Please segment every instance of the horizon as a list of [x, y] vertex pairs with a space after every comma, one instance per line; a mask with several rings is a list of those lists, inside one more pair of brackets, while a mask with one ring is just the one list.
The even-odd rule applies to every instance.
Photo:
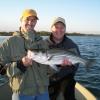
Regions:
[[70, 33], [74, 33], [74, 32], [78, 33], [93, 34], [100, 34], [100, 12], [99, 14], [100, 8], [100, 1], [98, 0], [83, 0], [85, 1], [79, 0], [67, 0], [57, 1], [59, 0], [52, 1], [54, 0], [46, 1], [47, 0], [42, 1], [34, 0], [34, 2], [31, 0], [27, 1], [29, 2], [21, 1], [19, 2], [16, 0], [10, 2], [10, 1], [3, 0], [2, 2], [1, 0], [0, 10], [1, 14], [0, 19], [0, 31], [3, 32], [3, 31], [7, 32], [14, 31], [18, 30], [18, 29], [20, 25], [20, 17], [24, 9], [31, 8], [36, 10], [39, 17], [39, 21], [37, 23], [36, 28], [35, 26], [36, 31], [50, 31], [50, 29], [51, 23], [53, 18], [54, 20], [54, 17], [60, 16], [64, 18], [65, 18], [66, 22], [66, 32]]
[[[90, 32], [80, 32], [82, 33], [78, 32], [64, 32], [67, 34], [73, 34], [80, 35], [78, 34], [83, 35], [83, 34], [86, 35], [84, 34], [91, 35], [93, 34], [94, 35], [100, 35], [100, 31], [99, 34], [97, 31], [96, 33]], [[15, 31], [0, 31], [0, 33], [3, 33], [4, 32], [4, 35], [6, 33], [10, 34], [8, 33], [12, 33], [17, 31], [19, 30], [15, 30]], [[41, 30], [39, 31], [37, 29], [37, 32], [44, 32], [48, 32], [48, 33], [52, 31]]]

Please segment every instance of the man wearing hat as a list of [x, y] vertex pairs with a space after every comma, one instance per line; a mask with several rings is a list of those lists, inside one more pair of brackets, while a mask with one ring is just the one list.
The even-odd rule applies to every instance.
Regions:
[[[74, 76], [78, 67], [77, 63], [76, 65], [72, 65], [70, 61], [66, 60], [68, 59], [66, 57], [62, 63], [62, 65], [59, 65], [57, 66], [62, 69], [59, 70], [61, 71], [50, 76], [50, 87], [49, 85], [50, 99], [53, 100], [63, 100], [64, 97], [64, 100], [75, 100], [75, 92], [74, 87], [75, 89], [75, 83], [76, 83], [74, 79]], [[55, 18], [51, 26], [51, 34], [47, 40], [46, 38], [47, 43], [49, 44], [49, 48], [58, 48], [63, 49], [67, 51], [69, 51], [77, 55], [81, 54], [79, 52], [78, 46], [69, 38], [65, 35], [66, 30], [66, 26], [65, 19], [61, 18], [62, 17], [58, 17], [56, 18]], [[63, 98], [59, 99], [60, 98], [59, 95], [62, 94], [63, 96]]]
[[34, 29], [35, 26], [37, 22], [38, 18], [36, 11], [32, 9], [26, 9], [22, 14], [20, 19], [21, 23], [21, 25], [18, 32], [15, 32], [12, 37], [8, 38], [0, 47], [0, 65], [3, 66], [9, 63], [10, 63], [10, 65], [7, 69], [7, 74], [9, 78], [10, 82], [10, 86], [13, 92], [12, 99], [13, 100], [49, 100], [48, 89], [49, 80], [48, 82], [47, 72], [48, 66], [39, 64], [34, 61], [33, 61], [27, 57], [27, 50], [31, 49], [43, 49], [47, 48], [47, 47], [40, 36], [38, 35]]

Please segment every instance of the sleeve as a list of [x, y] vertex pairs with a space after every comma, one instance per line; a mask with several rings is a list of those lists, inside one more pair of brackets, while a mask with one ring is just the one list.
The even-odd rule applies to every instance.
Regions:
[[17, 61], [17, 67], [21, 72], [25, 73], [25, 72], [27, 69], [27, 67], [23, 65], [22, 61], [20, 60], [21, 61]]
[[11, 50], [9, 40], [7, 40], [3, 42], [0, 46], [0, 64], [4, 66], [6, 63], [10, 63], [11, 61], [11, 56], [10, 58], [11, 52], [10, 48]]
[[[9, 75], [12, 75], [10, 76], [20, 73], [24, 73], [26, 71], [26, 67], [23, 65], [21, 61], [12, 62], [11, 59], [11, 46], [10, 48], [11, 44], [11, 41], [12, 43], [11, 39], [8, 39], [2, 43], [0, 47], [0, 67], [1, 65], [0, 70], [0, 74], [5, 75], [3, 74], [7, 74], [5, 73], [7, 68]], [[4, 67], [7, 66], [6, 68]]]
[[24, 72], [23, 69], [18, 68], [19, 64], [18, 66], [18, 62], [13, 62], [10, 64], [9, 65], [7, 68], [6, 73], [8, 77], [13, 77], [20, 74], [24, 74], [22, 73]]

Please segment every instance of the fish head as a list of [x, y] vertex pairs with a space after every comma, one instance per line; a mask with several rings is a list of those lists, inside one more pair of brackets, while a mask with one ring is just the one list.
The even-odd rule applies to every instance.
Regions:
[[27, 55], [29, 59], [33, 59], [34, 61], [42, 63], [48, 60], [48, 56], [46, 55], [47, 54], [39, 51], [38, 53], [38, 51], [34, 51], [28, 50]]

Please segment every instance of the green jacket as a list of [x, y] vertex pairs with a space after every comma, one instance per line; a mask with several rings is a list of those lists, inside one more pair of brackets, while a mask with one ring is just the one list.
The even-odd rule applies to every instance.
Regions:
[[43, 93], [47, 91], [48, 91], [48, 86], [49, 82], [47, 74], [48, 66], [37, 63], [34, 60], [32, 66], [28, 67], [24, 73], [17, 67], [17, 61], [21, 60], [26, 54], [28, 49], [47, 49], [48, 47], [44, 42], [40, 36], [34, 32], [35, 33], [28, 33], [20, 34], [20, 32], [16, 32], [14, 36], [11, 37], [4, 42], [3, 43], [0, 47], [0, 62], [3, 66], [4, 65], [8, 63], [11, 63], [9, 67], [7, 69], [7, 74], [9, 78], [10, 82], [10, 85], [13, 91], [14, 92], [15, 92], [26, 95], [35, 95], [39, 93]]

